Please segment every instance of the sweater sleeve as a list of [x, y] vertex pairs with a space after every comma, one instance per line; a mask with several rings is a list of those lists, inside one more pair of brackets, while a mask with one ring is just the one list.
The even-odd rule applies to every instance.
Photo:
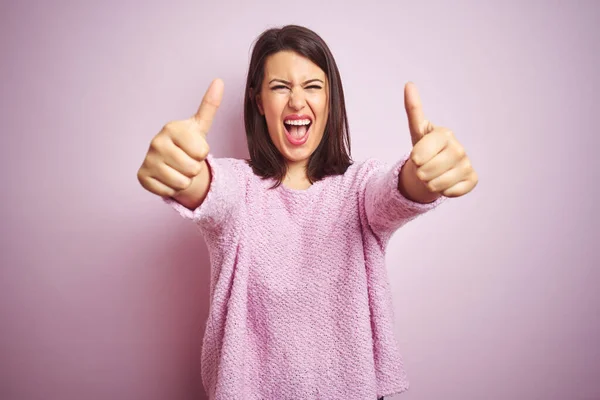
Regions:
[[210, 153], [206, 159], [207, 164], [211, 171], [211, 180], [209, 190], [202, 204], [192, 211], [171, 198], [164, 198], [165, 202], [172, 207], [183, 217], [195, 221], [198, 225], [201, 231], [214, 234], [221, 232], [226, 225], [232, 221], [232, 217], [238, 213], [242, 199], [242, 179], [240, 179], [241, 172], [230, 159], [215, 158]]
[[436, 207], [447, 198], [443, 196], [431, 203], [425, 204], [415, 202], [404, 197], [398, 189], [398, 182], [401, 169], [410, 156], [410, 152], [390, 168], [378, 161], [373, 159], [366, 162], [366, 182], [364, 186], [364, 210], [370, 227], [380, 237], [388, 237], [396, 230], [414, 218]]

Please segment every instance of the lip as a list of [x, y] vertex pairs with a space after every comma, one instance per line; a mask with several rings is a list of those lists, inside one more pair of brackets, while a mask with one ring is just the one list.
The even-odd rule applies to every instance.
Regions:
[[310, 120], [309, 128], [306, 133], [302, 138], [298, 139], [294, 138], [288, 131], [285, 123], [283, 123], [284, 130], [286, 138], [287, 138], [288, 142], [295, 146], [300, 146], [306, 143], [310, 135], [313, 124], [313, 120], [310, 116], [306, 115], [302, 115], [292, 114], [294, 115], [289, 115], [284, 118], [284, 122], [290, 120], [299, 120], [306, 119]]
[[284, 118], [284, 122], [290, 120], [296, 120], [309, 119], [312, 125], [313, 120], [310, 116], [306, 115], [290, 114], [292, 115], [289, 115]]

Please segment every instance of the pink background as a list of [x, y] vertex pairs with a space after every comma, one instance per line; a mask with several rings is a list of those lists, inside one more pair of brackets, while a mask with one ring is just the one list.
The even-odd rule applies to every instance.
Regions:
[[296, 22], [317, 30], [328, 42], [338, 62], [345, 86], [355, 160], [374, 156], [391, 163], [409, 150], [410, 141], [403, 106], [402, 85], [410, 79], [419, 87], [427, 116], [435, 123], [452, 128], [466, 148], [480, 176], [480, 184], [472, 194], [452, 201], [398, 231], [390, 243], [388, 257], [397, 316], [397, 336], [402, 346], [412, 386], [402, 399], [600, 399], [600, 286], [597, 201], [600, 178], [598, 125], [600, 81], [599, 2], [394, 2], [342, 2], [308, 1], [295, 3], [267, 0], [259, 2], [102, 2], [30, 1], [0, 4], [1, 150], [2, 195], [0, 270], [0, 396], [3, 400], [64, 399], [204, 399], [199, 376], [201, 340], [208, 309], [208, 258], [205, 244], [194, 227], [140, 187], [135, 176], [152, 136], [168, 121], [191, 116], [211, 79], [219, 75], [226, 83], [225, 99], [209, 138], [215, 156], [246, 157], [246, 144], [242, 126], [242, 94], [251, 43], [264, 28]]

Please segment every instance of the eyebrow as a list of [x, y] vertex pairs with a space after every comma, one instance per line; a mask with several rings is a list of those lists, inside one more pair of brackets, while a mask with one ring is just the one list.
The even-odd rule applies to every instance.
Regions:
[[[279, 79], [273, 79], [268, 83], [270, 84], [274, 82], [278, 82], [283, 83], [289, 85], [292, 83], [290, 82], [285, 80]], [[302, 83], [305, 85], [314, 82], [319, 82], [323, 84], [325, 83], [320, 79], [311, 79], [304, 82]]]

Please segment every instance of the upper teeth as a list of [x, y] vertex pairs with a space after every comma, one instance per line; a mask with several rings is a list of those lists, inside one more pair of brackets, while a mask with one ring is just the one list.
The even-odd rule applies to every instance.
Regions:
[[286, 124], [295, 125], [306, 125], [310, 124], [310, 120], [308, 119], [303, 119], [301, 120], [286, 120], [285, 122]]

